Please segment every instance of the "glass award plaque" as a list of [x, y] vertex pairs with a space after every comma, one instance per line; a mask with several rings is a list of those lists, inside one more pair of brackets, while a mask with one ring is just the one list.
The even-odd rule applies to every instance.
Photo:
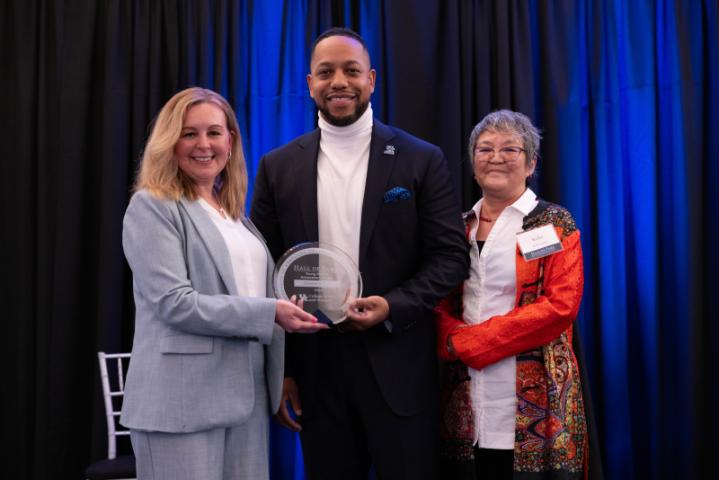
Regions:
[[304, 310], [316, 316], [319, 321], [331, 325], [340, 323], [346, 319], [347, 302], [362, 295], [362, 280], [358, 267], [348, 254], [338, 248], [328, 244], [316, 242], [309, 242], [297, 245], [286, 252], [276, 264], [273, 275], [273, 287], [277, 298], [288, 300], [294, 295], [304, 301]]

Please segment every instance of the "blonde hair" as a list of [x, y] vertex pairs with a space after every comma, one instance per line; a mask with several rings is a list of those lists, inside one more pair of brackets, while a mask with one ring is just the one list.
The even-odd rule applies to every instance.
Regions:
[[157, 198], [178, 200], [183, 196], [193, 201], [198, 198], [194, 183], [178, 166], [174, 153], [175, 146], [180, 137], [186, 112], [191, 107], [200, 103], [210, 103], [219, 107], [225, 114], [228, 129], [232, 137], [231, 154], [225, 167], [216, 180], [216, 186], [218, 198], [223, 207], [233, 219], [238, 219], [243, 213], [248, 181], [246, 165], [243, 153], [239, 126], [233, 109], [225, 99], [214, 91], [197, 87], [192, 87], [175, 94], [163, 107], [156, 118], [144, 150], [133, 191], [145, 189]]

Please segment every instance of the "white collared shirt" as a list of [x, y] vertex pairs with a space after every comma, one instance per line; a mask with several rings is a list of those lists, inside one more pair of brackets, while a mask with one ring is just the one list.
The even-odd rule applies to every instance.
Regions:
[[[469, 325], [482, 323], [491, 317], [508, 313], [515, 307], [516, 287], [516, 262], [515, 258], [517, 245], [516, 235], [522, 231], [523, 220], [538, 204], [537, 197], [531, 189], [527, 188], [523, 195], [512, 204], [504, 209], [497, 219], [486, 240], [480, 256], [475, 240], [479, 220], [474, 224], [470, 233], [470, 275], [463, 288], [463, 320]], [[512, 356], [479, 370], [469, 369], [471, 381], [471, 393], [476, 435], [475, 442], [479, 448], [504, 449], [513, 449], [515, 440], [516, 390], [516, 358]], [[482, 203], [481, 199], [472, 208], [478, 220]]]

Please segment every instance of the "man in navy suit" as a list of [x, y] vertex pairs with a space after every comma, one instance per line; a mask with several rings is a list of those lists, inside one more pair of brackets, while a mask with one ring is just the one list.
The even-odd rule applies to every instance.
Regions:
[[468, 250], [456, 197], [441, 149], [373, 119], [370, 101], [376, 78], [364, 40], [350, 29], [333, 28], [320, 35], [313, 45], [308, 87], [319, 111], [318, 128], [263, 156], [257, 174], [251, 218], [265, 237], [275, 259], [297, 243], [319, 241], [342, 248], [359, 265], [364, 285], [363, 297], [351, 303], [347, 319], [336, 328], [314, 335], [288, 335], [282, 408], [276, 418], [287, 427], [300, 432], [306, 466], [311, 479], [366, 479], [371, 464], [380, 479], [419, 479], [435, 477], [437, 366], [432, 308], [468, 275]]

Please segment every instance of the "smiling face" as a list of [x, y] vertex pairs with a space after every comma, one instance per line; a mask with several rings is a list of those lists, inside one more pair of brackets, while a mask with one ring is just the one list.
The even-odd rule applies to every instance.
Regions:
[[[526, 187], [526, 180], [534, 171], [536, 164], [536, 158], [527, 163], [526, 153], [523, 151], [512, 161], [498, 151], [505, 147], [515, 147], [524, 148], [519, 136], [504, 132], [489, 130], [480, 135], [474, 147], [474, 176], [484, 195], [503, 200], [518, 198], [524, 191]], [[494, 154], [488, 158], [482, 158], [478, 152], [478, 148], [494, 149]]]
[[205, 102], [196, 104], [188, 108], [186, 112], [180, 136], [175, 146], [174, 152], [180, 169], [202, 190], [211, 192], [216, 177], [225, 167], [228, 161], [228, 155], [231, 150], [232, 135], [228, 129], [225, 115], [222, 109], [214, 104]]
[[306, 76], [310, 94], [325, 120], [332, 125], [343, 126], [353, 123], [366, 111], [374, 89], [376, 73], [370, 66], [369, 55], [357, 40], [345, 36], [335, 35], [324, 39], [316, 44], [311, 63], [311, 73]]

